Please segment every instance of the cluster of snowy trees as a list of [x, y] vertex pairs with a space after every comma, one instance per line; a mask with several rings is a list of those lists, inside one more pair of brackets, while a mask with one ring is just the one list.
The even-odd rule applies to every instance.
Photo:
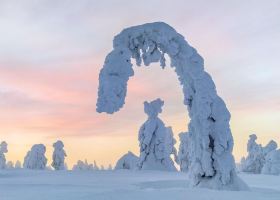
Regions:
[[102, 170], [112, 170], [112, 166], [110, 163], [109, 166], [105, 169], [106, 168], [102, 165], [99, 167], [96, 162], [95, 160], [93, 164], [87, 162], [89, 161], [85, 160], [85, 161], [78, 160], [76, 164], [73, 166], [72, 170], [85, 171], [91, 171], [95, 170], [93, 171]]
[[254, 133], [248, 137], [250, 138], [249, 139], [247, 145], [247, 150], [248, 154], [246, 158], [243, 157], [241, 161], [241, 170], [245, 172], [255, 173], [257, 174], [261, 173], [266, 174], [271, 174], [276, 175], [280, 174], [280, 149], [277, 149], [277, 143], [272, 140], [265, 146], [263, 148], [261, 144], [257, 144], [256, 139], [257, 141], [257, 137]]
[[[23, 168], [30, 169], [42, 170], [47, 168], [47, 159], [45, 155], [46, 151], [46, 149], [45, 145], [41, 144], [36, 144], [34, 145], [33, 145], [30, 151], [28, 151], [24, 159]], [[62, 170], [66, 169], [66, 165], [64, 161], [65, 161], [66, 154], [63, 148], [64, 146], [62, 141], [57, 141], [57, 142], [53, 144], [54, 149], [52, 159], [53, 157], [52, 167], [56, 170]], [[6, 162], [5, 153], [9, 152], [8, 151], [7, 144], [6, 142], [2, 142], [0, 145], [0, 169], [17, 169], [22, 168], [20, 161], [18, 161], [14, 164], [12, 161]]]

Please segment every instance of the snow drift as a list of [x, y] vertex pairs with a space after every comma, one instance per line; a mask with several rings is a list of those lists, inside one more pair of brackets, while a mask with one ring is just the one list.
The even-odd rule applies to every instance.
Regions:
[[[196, 50], [187, 43], [183, 36], [176, 32], [173, 28], [166, 24], [161, 22], [156, 22], [127, 28], [115, 37], [113, 43], [113, 49], [107, 56], [99, 75], [99, 85], [97, 105], [97, 112], [113, 113], [119, 110], [124, 104], [127, 91], [127, 83], [130, 77], [134, 75], [131, 58], [135, 59], [138, 66], [144, 63], [147, 67], [150, 63], [159, 62], [163, 69], [166, 65], [164, 56], [169, 55], [171, 62], [171, 67], [174, 67], [183, 90], [184, 96], [184, 103], [187, 107], [190, 118], [189, 131], [191, 143], [190, 162], [190, 172], [193, 185], [206, 187], [215, 185], [216, 188], [225, 189], [243, 189], [237, 178], [234, 159], [232, 155], [233, 144], [233, 140], [229, 124], [230, 118], [230, 114], [223, 100], [217, 94], [214, 82], [209, 74], [204, 71], [204, 65], [203, 58], [198, 54]], [[214, 180], [210, 185], [209, 180]]]

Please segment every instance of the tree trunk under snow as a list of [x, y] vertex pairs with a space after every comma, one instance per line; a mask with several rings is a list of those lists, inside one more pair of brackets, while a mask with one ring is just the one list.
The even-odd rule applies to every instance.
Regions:
[[235, 170], [235, 163], [232, 154], [233, 144], [233, 140], [229, 124], [230, 114], [223, 100], [217, 94], [215, 85], [209, 74], [204, 71], [204, 64], [203, 59], [194, 48], [189, 45], [182, 35], [176, 32], [173, 28], [166, 24], [161, 22], [156, 22], [128, 28], [124, 30], [114, 38], [113, 50], [107, 56], [103, 67], [100, 72], [99, 79], [99, 85], [97, 107], [98, 112], [114, 113], [124, 106], [127, 89], [127, 83], [130, 77], [134, 75], [131, 58], [135, 59], [138, 66], [143, 62], [146, 66], [154, 62], [159, 62], [163, 69], [165, 66], [165, 55], [169, 55], [171, 62], [171, 67], [174, 67], [183, 90], [184, 96], [184, 104], [188, 107], [189, 115], [191, 120], [189, 124], [189, 132], [191, 140], [190, 165], [190, 173], [193, 186], [199, 186], [220, 189], [230, 189], [234, 190], [247, 189], [245, 184], [237, 177]]

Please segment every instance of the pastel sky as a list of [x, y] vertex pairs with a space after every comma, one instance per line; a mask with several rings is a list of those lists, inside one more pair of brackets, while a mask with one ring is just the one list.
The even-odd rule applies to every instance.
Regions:
[[219, 94], [225, 101], [232, 115], [231, 126], [235, 142], [234, 153], [237, 161], [246, 153], [246, 145], [249, 134], [257, 133], [258, 141], [264, 145], [272, 138], [280, 144], [280, 26], [280, 1], [244, 0], [225, 1], [219, 0], [208, 1], [164, 0], [144, 0], [140, 1], [124, 0], [81, 0], [77, 1], [61, 0], [56, 1], [44, 0], [38, 1], [32, 0], [0, 0], [0, 141], [7, 140], [9, 147], [8, 160], [23, 160], [26, 153], [34, 143], [44, 143], [47, 147], [47, 153], [49, 160], [52, 152], [52, 143], [59, 139], [63, 139], [68, 156], [67, 161], [70, 166], [79, 159], [97, 160], [99, 164], [113, 164], [123, 154], [130, 150], [138, 154], [138, 144], [137, 137], [139, 128], [146, 119], [143, 109], [143, 102], [152, 100], [159, 97], [165, 100], [164, 110], [160, 117], [168, 126], [172, 126], [176, 139], [180, 131], [186, 131], [188, 122], [187, 111], [183, 104], [183, 97], [176, 75], [171, 68], [162, 70], [157, 63], [148, 68], [135, 68], [136, 75], [129, 81], [128, 94], [125, 107], [115, 115], [98, 114], [95, 110], [98, 82], [98, 74], [103, 64], [105, 56], [112, 48], [112, 38], [124, 28], [148, 22], [163, 21], [174, 27], [204, 57], [206, 71], [210, 73], [216, 85]]

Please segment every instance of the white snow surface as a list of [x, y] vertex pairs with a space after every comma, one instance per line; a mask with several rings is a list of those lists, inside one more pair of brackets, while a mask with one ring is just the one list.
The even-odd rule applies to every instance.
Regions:
[[179, 172], [153, 171], [146, 170], [140, 171], [123, 170], [111, 171], [67, 171], [63, 170], [59, 171], [14, 169], [16, 170], [0, 170], [0, 199], [3, 200], [96, 200], [184, 200], [188, 199], [191, 200], [280, 200], [280, 176], [275, 176], [259, 174], [240, 174], [240, 177], [252, 188], [248, 191], [234, 191], [212, 190], [201, 188], [194, 188], [190, 186], [190, 181], [185, 173]]
[[138, 137], [140, 149], [140, 156], [138, 166], [139, 170], [159, 170], [176, 171], [173, 160], [169, 157], [173, 154], [177, 155], [174, 146], [176, 141], [173, 137], [172, 127], [166, 127], [162, 120], [157, 115], [162, 112], [162, 107], [165, 103], [161, 99], [157, 99], [150, 102], [144, 102], [144, 110], [148, 117], [144, 124], [140, 128]]
[[209, 179], [215, 180], [210, 187], [214, 184], [223, 188], [232, 188], [233, 184], [238, 189], [245, 189], [238, 187], [234, 161], [232, 154], [233, 144], [233, 140], [229, 124], [230, 118], [230, 114], [223, 100], [217, 94], [214, 82], [209, 74], [204, 71], [204, 63], [203, 59], [194, 48], [189, 45], [182, 35], [178, 33], [170, 26], [162, 22], [155, 22], [128, 28], [124, 30], [114, 38], [113, 45], [113, 49], [107, 56], [99, 75], [99, 85], [97, 105], [97, 112], [113, 113], [119, 110], [124, 104], [127, 91], [127, 83], [130, 77], [134, 75], [131, 59], [135, 59], [138, 66], [142, 63], [147, 66], [151, 63], [155, 62], [159, 62], [163, 69], [165, 66], [165, 55], [170, 56], [171, 67], [174, 67], [183, 90], [184, 98], [183, 102], [187, 107], [190, 119], [188, 130], [191, 139], [190, 166], [190, 173], [193, 185], [208, 187], [204, 182], [209, 183]]

